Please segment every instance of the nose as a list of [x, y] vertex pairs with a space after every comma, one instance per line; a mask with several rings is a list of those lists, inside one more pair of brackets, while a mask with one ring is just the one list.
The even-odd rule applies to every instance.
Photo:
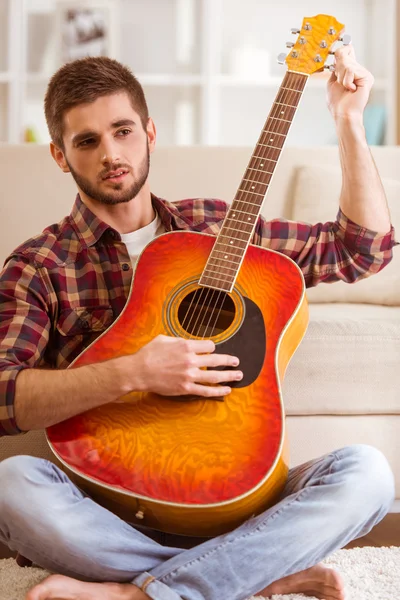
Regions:
[[102, 164], [106, 166], [111, 165], [119, 161], [120, 159], [119, 151], [118, 146], [113, 137], [112, 139], [107, 139], [103, 140], [99, 147], [100, 155]]

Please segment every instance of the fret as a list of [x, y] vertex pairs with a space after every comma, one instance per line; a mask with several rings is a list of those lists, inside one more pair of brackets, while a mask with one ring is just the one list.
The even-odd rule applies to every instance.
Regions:
[[[220, 242], [221, 244], [225, 244], [226, 246], [230, 248], [234, 248], [238, 249], [242, 251], [246, 249], [245, 248], [238, 246], [237, 247], [234, 243], [233, 245], [233, 240], [230, 240], [229, 244], [226, 243], [228, 242]], [[238, 239], [235, 239], [235, 241], [245, 243], [246, 246], [248, 244], [242, 240]], [[220, 235], [221, 237], [225, 237], [229, 239], [229, 236], [224, 236], [221, 231]]]
[[[242, 180], [242, 184], [247, 185], [248, 185], [248, 189], [243, 190], [247, 193], [252, 193], [260, 195], [265, 196], [267, 185], [262, 181], [256, 181], [249, 179], [246, 178]], [[238, 188], [238, 191], [244, 191], [240, 188]], [[252, 190], [257, 190], [258, 188], [259, 192], [254, 191]]]
[[229, 279], [232, 279], [232, 275], [231, 274], [227, 274], [221, 273], [217, 270], [219, 269], [211, 269], [208, 265], [206, 268], [207, 274], [208, 272], [213, 273], [213, 272], [221, 275], [222, 277], [227, 278], [226, 281], [229, 281]]
[[[229, 229], [233, 231], [236, 231], [237, 233], [246, 234], [250, 233], [251, 231], [249, 232], [230, 227], [226, 225], [224, 225], [221, 230], [222, 231], [226, 229]], [[251, 227], [252, 230], [253, 225], [254, 224], [244, 223], [247, 225]], [[243, 241], [245, 240], [241, 240], [239, 241]]]
[[[248, 200], [244, 200], [236, 199], [236, 197], [234, 201], [235, 201], [243, 203], [249, 204], [253, 206], [255, 206], [259, 208], [260, 208], [260, 205], [255, 203], [249, 202]], [[253, 213], [248, 213], [251, 214]]]
[[[229, 245], [225, 242], [220, 242], [221, 244], [232, 249], [239, 249], [242, 254], [245, 249], [246, 251], [247, 243], [242, 240], [235, 240], [244, 243], [245, 243], [245, 245], [244, 247], [238, 246], [234, 244], [229, 244]], [[239, 254], [236, 254], [237, 257], [239, 257]], [[228, 236], [223, 236], [226, 237], [230, 237]]]
[[271, 158], [266, 157], [262, 160], [264, 160], [268, 162], [272, 162], [277, 163], [278, 161]]
[[256, 195], [263, 197], [265, 196], [265, 194], [261, 194], [253, 191], [251, 190], [244, 190], [240, 188], [238, 188], [238, 191], [246, 193], [248, 193]]
[[[268, 133], [278, 135], [282, 137], [286, 137], [287, 134], [283, 134], [273, 131], [271, 131], [263, 129], [262, 131], [266, 133]], [[265, 144], [258, 143], [260, 144], [257, 145], [264, 145], [265, 147]]]
[[271, 136], [274, 135], [278, 134], [278, 129], [281, 133], [283, 131], [284, 133], [278, 135], [282, 135], [285, 139], [282, 140], [282, 145], [285, 143], [290, 126], [291, 121], [287, 124], [275, 123], [271, 123], [267, 126], [271, 127], [276, 126], [276, 131], [272, 130], [270, 130]]
[[275, 120], [279, 120], [284, 122], [291, 123], [292, 121], [276, 117], [269, 116], [271, 117], [268, 118]]
[[[231, 217], [227, 217], [227, 220], [234, 220], [235, 222], [242, 223], [248, 225], [249, 225], [251, 220], [250, 217], [248, 221], [242, 221], [238, 219], [234, 218], [232, 219]], [[255, 215], [254, 215], [252, 216], [257, 216]]]
[[301, 93], [302, 93], [303, 90], [296, 90], [294, 89], [281, 86], [280, 90], [281, 89], [282, 89], [294, 92]]
[[[274, 147], [268, 144], [264, 144], [260, 142], [257, 145], [257, 147], [260, 146], [268, 148], [271, 148]], [[278, 150], [282, 150], [282, 148], [277, 148]], [[272, 133], [276, 133], [274, 132], [269, 132]], [[264, 158], [265, 160], [265, 157], [261, 157]], [[283, 136], [286, 137], [286, 136], [287, 135]]]
[[247, 181], [251, 183], [259, 184], [264, 185], [268, 185], [261, 181], [256, 181], [252, 179], [249, 179], [244, 177], [242, 180], [243, 181]]
[[269, 172], [264, 170], [257, 169], [248, 167], [248, 170], [251, 170], [256, 171], [261, 173], [270, 174], [271, 174], [272, 176], [273, 172]]
[[216, 273], [220, 275], [226, 281], [233, 276], [232, 275], [232, 274], [221, 273], [214, 267], [215, 268], [211, 268], [209, 264], [207, 263], [205, 271], [206, 272], [211, 274], [212, 273]]
[[[210, 258], [212, 258], [214, 252], [218, 252], [224, 255], [224, 257], [224, 258], [218, 258], [217, 256], [217, 260], [227, 260], [232, 263], [236, 262], [231, 259], [229, 259], [225, 258], [226, 255], [227, 257], [227, 253], [221, 250], [213, 250], [212, 254], [211, 252]], [[236, 255], [230, 255], [235, 259], [239, 259], [239, 262], [235, 264], [240, 264], [241, 259], [242, 258]], [[228, 255], [230, 254], [229, 252]]]
[[[280, 151], [283, 149], [281, 148], [270, 145], [266, 146], [269, 148], [275, 149]], [[253, 158], [266, 159], [266, 157], [264, 157], [253, 154], [252, 157]]]
[[[212, 289], [214, 289], [218, 291], [226, 291], [226, 292], [230, 291], [231, 287], [232, 286], [222, 287], [223, 286], [217, 287], [215, 285], [211, 285], [207, 283], [202, 283], [202, 279], [205, 278], [218, 281], [217, 278], [213, 277], [203, 276], [199, 282], [200, 285], [203, 285]], [[222, 282], [225, 284], [226, 286], [226, 282]]]
[[213, 271], [208, 272], [208, 268], [207, 267], [204, 273], [204, 277], [205, 277], [209, 279], [219, 281], [220, 279], [220, 283], [226, 284], [230, 284], [233, 282], [232, 280], [232, 276], [227, 276], [225, 277], [230, 277], [230, 283], [228, 279], [219, 277], [218, 274], [213, 274], [216, 273], [215, 271], [211, 272]]
[[[236, 273], [237, 272], [237, 268], [228, 267], [220, 265], [219, 266], [219, 263], [214, 266], [217, 266], [222, 269], [227, 269], [232, 271]], [[210, 264], [210, 260], [209, 258], [208, 264]]]
[[235, 210], [232, 208], [231, 208], [228, 213], [228, 217], [226, 218], [232, 218], [230, 217], [229, 217], [229, 213], [231, 210], [236, 213], [236, 212], [240, 212], [244, 214], [252, 215], [253, 216], [258, 216], [251, 213], [247, 212], [240, 209]]
[[[268, 154], [271, 153], [271, 157], [275, 156], [279, 157], [281, 149], [276, 147], [271, 144], [272, 141], [275, 141], [271, 137], [270, 140], [264, 139], [263, 141], [267, 142], [268, 141], [271, 143], [266, 145], [268, 149], [267, 151], [260, 147], [261, 148], [256, 147], [255, 151], [251, 158], [256, 157], [257, 157], [261, 160], [268, 160], [269, 158]], [[263, 156], [256, 155], [256, 151], [267, 152], [267, 154]]]
[[[224, 228], [223, 226], [219, 234], [218, 239], [221, 238], [226, 238], [230, 241], [228, 242], [223, 242], [221, 239], [221, 243], [227, 247], [225, 248], [237, 248], [241, 250], [244, 250], [247, 244], [247, 241], [243, 240], [242, 239], [238, 237], [234, 237], [230, 234], [225, 234], [224, 232]], [[236, 241], [238, 243], [243, 243], [245, 247], [237, 246], [235, 245]], [[246, 232], [241, 232], [244, 233]], [[252, 232], [247, 232], [250, 233]]]
[[278, 104], [284, 106], [294, 108], [296, 110], [298, 106], [299, 105], [292, 105], [276, 101], [274, 104]]

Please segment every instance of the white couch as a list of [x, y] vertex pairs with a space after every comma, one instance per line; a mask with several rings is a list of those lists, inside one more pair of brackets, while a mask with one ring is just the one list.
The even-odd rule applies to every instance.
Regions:
[[[297, 464], [335, 448], [352, 443], [368, 443], [380, 448], [388, 458], [396, 477], [396, 495], [400, 500], [400, 450], [397, 440], [400, 427], [400, 248], [395, 248], [393, 262], [381, 273], [354, 285], [341, 283], [323, 284], [309, 291], [310, 321], [308, 332], [289, 366], [283, 387], [292, 464]], [[18, 244], [70, 212], [76, 191], [71, 176], [62, 174], [51, 158], [47, 146], [0, 146], [0, 177], [2, 192], [0, 208], [0, 262]], [[279, 216], [307, 221], [335, 219], [340, 188], [340, 175], [337, 147], [301, 148], [287, 147], [283, 154], [262, 211], [268, 219]], [[153, 192], [170, 200], [188, 197], [215, 197], [231, 201], [253, 149], [247, 148], [161, 147], [152, 156], [151, 177]], [[374, 156], [387, 190], [394, 224], [400, 238], [400, 147], [373, 148]], [[0, 460], [14, 453], [29, 453], [40, 456], [50, 456], [42, 432], [33, 432], [24, 436], [0, 439]]]

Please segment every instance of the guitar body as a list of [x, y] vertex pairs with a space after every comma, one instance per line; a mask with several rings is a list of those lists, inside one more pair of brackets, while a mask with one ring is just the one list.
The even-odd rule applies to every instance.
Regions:
[[[290, 259], [277, 252], [249, 245], [232, 292], [228, 293], [197, 286], [216, 239], [214, 236], [193, 232], [172, 232], [159, 236], [145, 248], [137, 264], [126, 306], [113, 325], [79, 356], [69, 368], [96, 363], [137, 351], [159, 334], [194, 338], [208, 337], [216, 342], [216, 352], [239, 355], [245, 379], [234, 384], [231, 393], [222, 399], [163, 397], [153, 393], [131, 393], [114, 403], [93, 409], [47, 429], [48, 443], [62, 467], [76, 484], [85, 490], [97, 501], [130, 522], [173, 533], [188, 535], [213, 536], [230, 530], [271, 505], [279, 495], [286, 481], [288, 464], [281, 382], [287, 365], [306, 330], [308, 317], [303, 278], [298, 266]], [[195, 307], [202, 303], [208, 307], [203, 314]]]

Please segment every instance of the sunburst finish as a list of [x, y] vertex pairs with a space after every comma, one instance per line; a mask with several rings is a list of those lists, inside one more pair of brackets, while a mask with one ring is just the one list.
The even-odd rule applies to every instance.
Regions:
[[[283, 487], [287, 471], [284, 437], [284, 416], [280, 390], [280, 381], [289, 358], [303, 335], [307, 322], [307, 311], [304, 295], [304, 283], [298, 268], [291, 260], [278, 253], [250, 246], [242, 265], [233, 296], [250, 298], [262, 311], [267, 339], [265, 358], [260, 376], [249, 386], [233, 390], [223, 401], [204, 399], [184, 402], [150, 393], [132, 393], [124, 397], [122, 403], [114, 403], [89, 411], [48, 429], [49, 444], [70, 475], [93, 492], [95, 485], [98, 494], [102, 489], [114, 504], [124, 506], [135, 522], [138, 511], [142, 523], [167, 531], [197, 535], [225, 530], [268, 505]], [[183, 283], [198, 280], [215, 241], [213, 236], [189, 232], [173, 232], [159, 237], [146, 248], [137, 265], [130, 296], [124, 311], [112, 326], [75, 360], [72, 368], [135, 352], [159, 334], [172, 335], [165, 313], [168, 300]], [[177, 321], [178, 303], [170, 302], [171, 322]]]

